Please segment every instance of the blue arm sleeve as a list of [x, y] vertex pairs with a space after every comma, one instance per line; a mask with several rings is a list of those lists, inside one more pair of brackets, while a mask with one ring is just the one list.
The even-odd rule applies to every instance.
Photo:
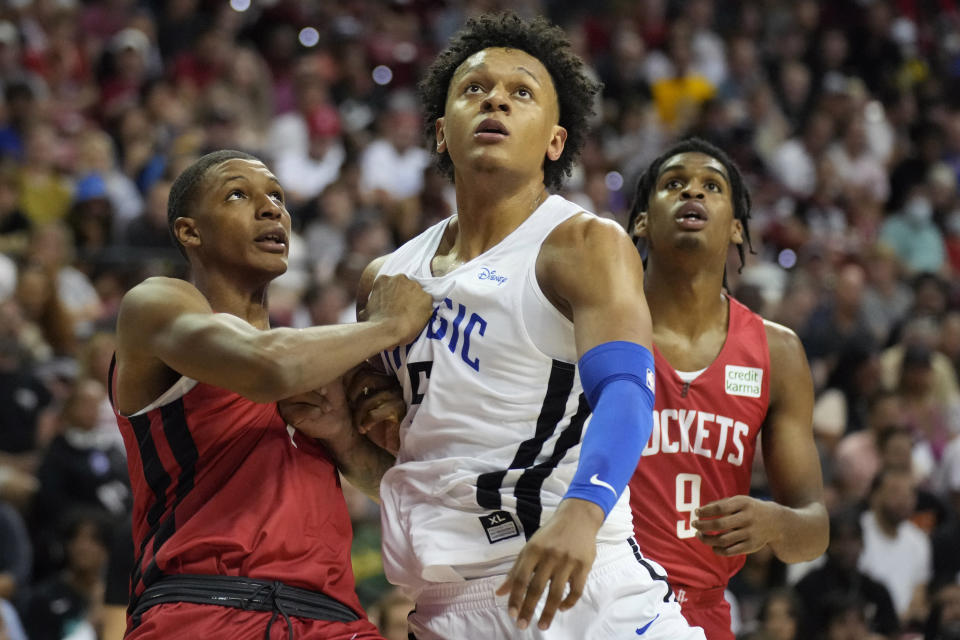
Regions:
[[581, 382], [588, 401], [593, 410], [593, 416], [582, 442], [578, 469], [564, 498], [575, 497], [593, 502], [602, 508], [606, 516], [616, 503], [633, 474], [652, 429], [654, 401], [654, 361], [652, 353], [643, 346], [631, 342], [613, 341], [596, 346], [583, 355], [578, 364]]

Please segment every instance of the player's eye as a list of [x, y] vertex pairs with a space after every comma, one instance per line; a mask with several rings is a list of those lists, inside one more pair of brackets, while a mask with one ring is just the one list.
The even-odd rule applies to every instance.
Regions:
[[465, 93], [471, 94], [475, 94], [479, 93], [483, 91], [483, 87], [476, 83], [469, 83], [465, 89]]
[[707, 188], [715, 192], [722, 192], [722, 188], [721, 187], [718, 183], [712, 181], [707, 183]]
[[525, 87], [521, 87], [516, 91], [517, 95], [524, 98], [528, 98], [532, 97], [532, 93]]
[[681, 188], [683, 184], [679, 179], [674, 178], [666, 182], [665, 187], [670, 190]]
[[284, 197], [282, 193], [280, 192], [271, 192], [270, 197], [281, 204], [285, 203], [284, 202]]
[[246, 194], [242, 190], [236, 189], [230, 192], [227, 197], [227, 200], [232, 200], [246, 198]]

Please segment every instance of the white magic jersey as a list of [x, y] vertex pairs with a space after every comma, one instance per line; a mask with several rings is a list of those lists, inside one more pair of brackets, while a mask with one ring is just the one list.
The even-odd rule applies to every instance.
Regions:
[[[506, 572], [528, 538], [551, 516], [568, 488], [577, 467], [582, 437], [589, 425], [590, 409], [583, 395], [577, 369], [573, 325], [547, 300], [536, 281], [535, 266], [541, 244], [559, 224], [583, 211], [580, 207], [554, 194], [497, 246], [445, 275], [435, 278], [429, 269], [449, 220], [438, 223], [400, 248], [386, 260], [379, 274], [403, 274], [420, 283], [434, 299], [435, 313], [421, 334], [410, 344], [382, 354], [384, 363], [400, 380], [409, 409], [400, 429], [400, 448], [397, 464], [386, 473], [381, 484], [384, 562], [387, 579], [415, 594], [428, 583], [455, 581]], [[621, 542], [633, 535], [627, 490], [601, 527], [597, 541]]]

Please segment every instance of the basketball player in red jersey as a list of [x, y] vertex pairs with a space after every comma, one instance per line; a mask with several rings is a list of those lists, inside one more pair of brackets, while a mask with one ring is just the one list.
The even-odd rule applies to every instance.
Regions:
[[[791, 330], [764, 320], [724, 292], [724, 271], [730, 244], [736, 244], [743, 262], [743, 241], [749, 242], [748, 220], [750, 199], [737, 167], [721, 150], [699, 139], [683, 140], [654, 161], [640, 179], [629, 227], [634, 235], [647, 241], [645, 291], [652, 314], [656, 374], [654, 428], [629, 486], [636, 536], [643, 552], [664, 566], [688, 622], [703, 627], [709, 640], [733, 640], [729, 607], [723, 596], [728, 580], [744, 564], [744, 555], [769, 545], [778, 558], [788, 563], [814, 559], [825, 550], [828, 540], [828, 516], [823, 502], [821, 472], [812, 434], [812, 379], [800, 341]], [[759, 440], [774, 502], [749, 498], [751, 464]]]
[[191, 265], [191, 281], [152, 277], [130, 290], [123, 299], [118, 320], [118, 349], [110, 377], [118, 423], [126, 445], [134, 497], [133, 532], [136, 561], [132, 577], [127, 638], [332, 639], [380, 638], [358, 602], [350, 563], [351, 525], [338, 482], [337, 467], [360, 482], [392, 464], [391, 457], [349, 428], [305, 435], [328, 437], [323, 445], [288, 426], [278, 412], [276, 401], [328, 384], [368, 356], [414, 338], [432, 312], [431, 298], [404, 277], [378, 279], [366, 321], [354, 325], [269, 330], [266, 289], [271, 280], [286, 271], [290, 221], [279, 182], [261, 161], [242, 152], [220, 151], [202, 157], [179, 176], [171, 189], [168, 217], [172, 235]]

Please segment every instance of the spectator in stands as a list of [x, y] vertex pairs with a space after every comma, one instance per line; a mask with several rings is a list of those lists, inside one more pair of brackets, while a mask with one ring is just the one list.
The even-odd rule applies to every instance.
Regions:
[[885, 586], [889, 592], [902, 625], [924, 619], [926, 615], [926, 588], [932, 576], [931, 544], [927, 535], [909, 520], [915, 508], [917, 499], [914, 479], [910, 471], [901, 469], [882, 469], [874, 480], [870, 496], [870, 507], [861, 517], [864, 546], [859, 562], [860, 570]]
[[34, 327], [26, 330], [32, 333], [39, 331], [40, 342], [34, 341], [33, 353], [37, 358], [48, 360], [54, 355], [68, 355], [74, 353], [76, 341], [73, 318], [59, 297], [55, 276], [42, 266], [30, 264], [21, 268], [18, 274], [18, 282], [14, 299], [25, 321]]
[[870, 398], [868, 405], [866, 428], [846, 435], [838, 444], [833, 455], [834, 479], [835, 487], [839, 493], [840, 503], [846, 505], [859, 504], [867, 499], [872, 481], [882, 466], [880, 443], [886, 433], [895, 429], [905, 430], [902, 401], [897, 393], [890, 391], [879, 391]]
[[804, 607], [804, 615], [799, 624], [801, 638], [812, 638], [819, 637], [826, 632], [828, 623], [828, 610], [831, 602], [847, 598], [857, 598], [868, 605], [866, 627], [871, 631], [890, 637], [899, 630], [899, 620], [888, 591], [885, 586], [857, 568], [863, 549], [863, 535], [859, 511], [853, 508], [847, 508], [832, 515], [830, 521], [830, 543], [826, 553], [825, 565], [812, 570], [796, 584], [795, 589]]
[[27, 247], [30, 228], [30, 222], [20, 209], [18, 201], [17, 171], [14, 164], [3, 161], [0, 165], [0, 253], [15, 258], [22, 256]]
[[946, 251], [943, 234], [933, 220], [933, 209], [928, 186], [924, 184], [918, 184], [910, 190], [903, 206], [898, 212], [888, 217], [880, 232], [880, 240], [893, 248], [909, 273], [915, 274], [925, 272], [941, 272], [946, 263]]
[[103, 576], [107, 561], [107, 551], [110, 532], [108, 521], [98, 512], [73, 509], [64, 515], [61, 531], [65, 562], [63, 570], [38, 584], [32, 589], [24, 606], [24, 626], [31, 640], [96, 640], [104, 589]]
[[342, 130], [340, 116], [335, 106], [324, 104], [313, 108], [306, 114], [308, 141], [307, 149], [301, 154], [290, 152], [281, 156], [275, 164], [278, 178], [282, 181], [288, 200], [288, 207], [296, 208], [319, 195], [327, 186], [336, 181], [346, 156], [346, 152], [340, 138]]
[[21, 596], [30, 583], [32, 576], [33, 548], [26, 525], [19, 511], [5, 501], [0, 500], [0, 599], [9, 601]]
[[80, 378], [74, 384], [70, 395], [64, 405], [62, 419], [62, 433], [51, 442], [38, 471], [40, 486], [35, 507], [35, 515], [41, 525], [51, 524], [73, 504], [100, 509], [116, 518], [124, 517], [130, 512], [131, 500], [125, 457], [111, 434], [103, 434], [97, 430], [102, 404], [107, 395], [104, 383], [91, 378]]
[[[38, 461], [38, 451], [52, 439], [56, 418], [52, 395], [31, 367], [22, 346], [13, 335], [0, 335], [0, 401], [4, 409], [0, 412], [0, 463], [32, 474], [36, 469]], [[16, 304], [9, 300], [4, 306]]]
[[806, 614], [802, 610], [802, 606], [795, 593], [787, 588], [778, 588], [770, 591], [765, 597], [761, 606], [758, 618], [759, 628], [755, 633], [749, 636], [750, 640], [796, 640], [807, 636], [799, 635], [800, 621]]
[[167, 205], [171, 182], [165, 179], [160, 179], [153, 183], [148, 192], [144, 210], [138, 216], [131, 220], [125, 231], [124, 244], [132, 248], [147, 250], [156, 255], [172, 255], [173, 249], [167, 224]]
[[863, 305], [865, 316], [875, 338], [881, 345], [885, 345], [895, 324], [904, 317], [913, 303], [913, 291], [903, 280], [899, 260], [894, 250], [885, 244], [877, 243], [865, 252], [867, 279], [868, 283], [864, 292]]
[[412, 95], [396, 94], [381, 121], [381, 135], [367, 146], [360, 159], [361, 183], [364, 191], [373, 202], [387, 205], [397, 200], [410, 197], [420, 192], [423, 186], [423, 171], [430, 163], [430, 155], [422, 146], [422, 128], [420, 114]]
[[813, 312], [806, 326], [800, 334], [818, 387], [822, 388], [827, 379], [829, 373], [835, 366], [844, 346], [855, 340], [869, 340], [870, 336], [863, 310], [863, 294], [865, 282], [865, 274], [863, 268], [853, 262], [838, 269], [834, 290], [830, 299]]
[[944, 584], [936, 590], [933, 596], [933, 605], [924, 630], [924, 640], [960, 640], [960, 584], [953, 582]]
[[[102, 313], [101, 302], [87, 275], [75, 265], [77, 246], [68, 228], [64, 224], [54, 223], [36, 228], [32, 235], [26, 258], [28, 264], [39, 266], [55, 280], [53, 292], [58, 304], [62, 305], [73, 325], [73, 337], [87, 338], [92, 331], [94, 322]], [[46, 304], [53, 304], [52, 300], [48, 300]]]

